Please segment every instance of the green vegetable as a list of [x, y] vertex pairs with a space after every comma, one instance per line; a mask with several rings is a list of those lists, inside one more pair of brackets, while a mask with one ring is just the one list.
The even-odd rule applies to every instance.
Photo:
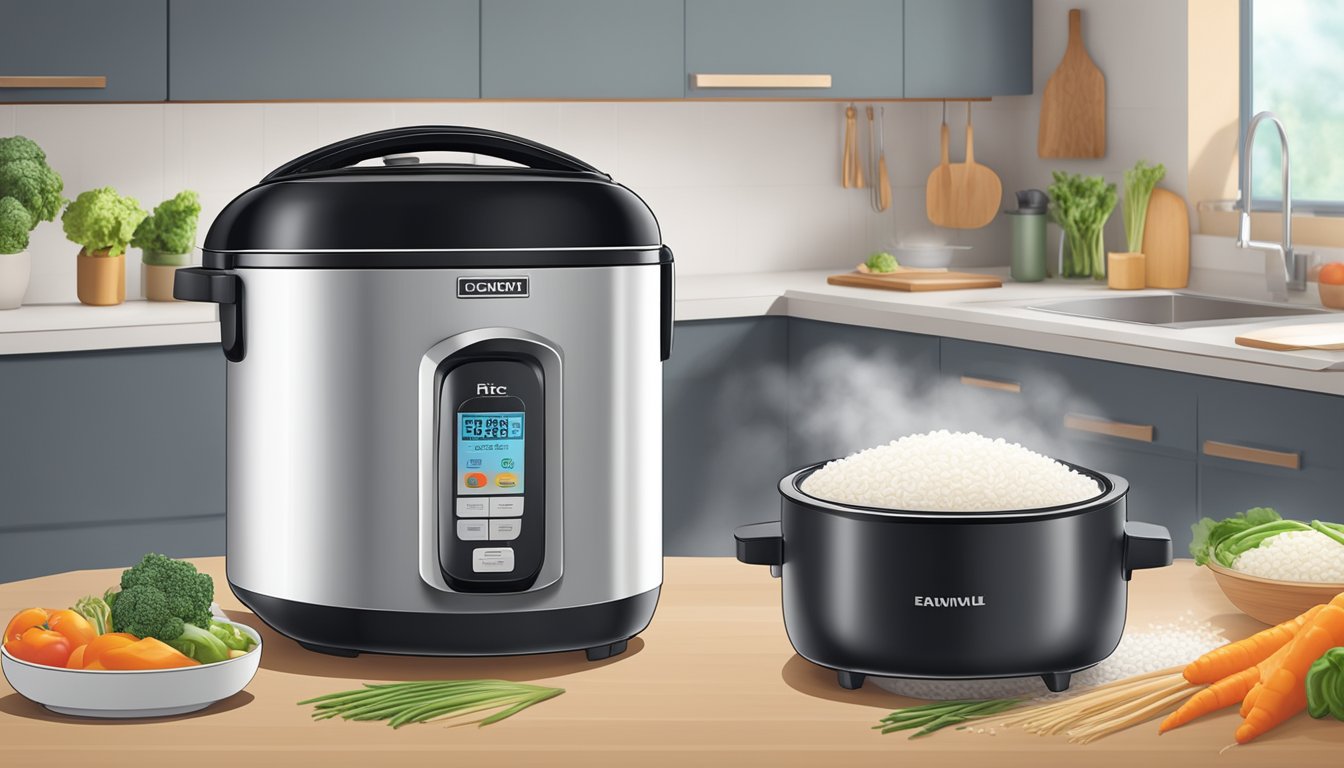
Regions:
[[480, 726], [489, 725], [507, 718], [529, 707], [564, 693], [564, 689], [543, 687], [500, 680], [457, 680], [375, 684], [366, 684], [365, 689], [335, 693], [300, 701], [299, 705], [315, 704], [314, 720], [330, 719], [338, 716], [348, 720], [386, 720], [391, 727], [399, 728], [404, 725], [492, 710], [499, 710], [479, 721]]
[[1233, 534], [1218, 542], [1214, 551], [1214, 558], [1219, 564], [1230, 568], [1240, 554], [1257, 547], [1266, 540], [1285, 532], [1311, 530], [1309, 525], [1294, 520], [1281, 520], [1258, 525]]
[[1063, 275], [1067, 277], [1093, 277], [1099, 279], [1105, 278], [1105, 256], [1103, 229], [1117, 202], [1116, 186], [1100, 176], [1085, 176], [1057, 171], [1052, 174], [1055, 182], [1048, 188], [1051, 216], [1062, 228], [1071, 253], [1063, 265]]
[[234, 624], [212, 620], [208, 628], [209, 632], [221, 641], [229, 650], [248, 651], [255, 645], [253, 640]]
[[1327, 523], [1317, 520], [1313, 520], [1311, 524], [1312, 528], [1325, 535], [1340, 544], [1344, 546], [1344, 524], [1334, 523]]
[[[1189, 550], [1197, 565], [1202, 565], [1214, 559], [1215, 550], [1219, 543], [1234, 535], [1263, 524], [1275, 522], [1281, 520], [1280, 516], [1273, 508], [1257, 507], [1220, 521], [1205, 517], [1192, 526], [1193, 539]], [[1220, 563], [1229, 567], [1231, 563]]]
[[0, 254], [20, 253], [28, 248], [29, 236], [35, 222], [27, 210], [15, 197], [0, 197]]
[[159, 204], [136, 228], [130, 244], [143, 250], [143, 262], [147, 264], [179, 266], [188, 263], [190, 252], [195, 242], [197, 222], [201, 209], [197, 192], [186, 190]]
[[882, 734], [919, 728], [909, 739], [930, 734], [942, 728], [997, 714], [1017, 706], [1023, 700], [1013, 698], [1009, 699], [945, 701], [895, 710], [880, 721], [873, 729], [880, 730]]
[[0, 253], [17, 253], [27, 249], [28, 235], [41, 221], [52, 221], [64, 203], [62, 178], [46, 163], [46, 155], [37, 144], [24, 136], [0, 137]]
[[1131, 253], [1141, 251], [1147, 209], [1152, 192], [1156, 185], [1165, 176], [1165, 167], [1160, 163], [1155, 166], [1148, 166], [1142, 159], [1132, 168], [1124, 173], [1124, 192], [1125, 196], [1123, 212], [1128, 248]]
[[865, 262], [865, 266], [872, 272], [877, 273], [888, 273], [896, 271], [899, 267], [897, 261], [893, 255], [887, 252], [875, 252], [869, 256]]
[[68, 207], [62, 217], [63, 228], [69, 240], [82, 246], [87, 255], [98, 255], [105, 250], [107, 256], [115, 257], [124, 253], [141, 221], [147, 215], [134, 198], [120, 195], [110, 186], [82, 192]]
[[181, 635], [166, 643], [185, 655], [203, 664], [215, 663], [229, 659], [230, 648], [218, 637], [213, 633], [194, 624], [185, 623]]
[[1306, 678], [1306, 687], [1309, 715], [1318, 719], [1329, 715], [1338, 720], [1344, 721], [1344, 647], [1335, 647], [1328, 650], [1310, 666]]
[[95, 628], [100, 635], [111, 631], [111, 613], [109, 605], [103, 598], [93, 595], [88, 595], [75, 602], [72, 609], [86, 618]]
[[154, 637], [168, 644], [183, 634], [185, 622], [208, 628], [211, 621], [210, 605], [213, 599], [213, 581], [209, 575], [199, 573], [191, 563], [152, 553], [146, 555], [140, 563], [122, 572], [121, 591], [110, 601], [114, 631], [133, 633], [139, 637]]

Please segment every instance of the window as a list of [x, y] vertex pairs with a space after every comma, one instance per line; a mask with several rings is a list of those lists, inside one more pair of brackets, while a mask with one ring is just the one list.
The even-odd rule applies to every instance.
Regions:
[[[1284, 124], [1289, 138], [1294, 207], [1310, 212], [1344, 215], [1344, 10], [1344, 0], [1241, 0], [1242, 38], [1241, 95], [1241, 132], [1243, 144], [1249, 116], [1265, 109], [1276, 113]], [[1274, 128], [1263, 123], [1257, 131], [1252, 156], [1255, 208], [1277, 208], [1282, 195], [1279, 140]]]

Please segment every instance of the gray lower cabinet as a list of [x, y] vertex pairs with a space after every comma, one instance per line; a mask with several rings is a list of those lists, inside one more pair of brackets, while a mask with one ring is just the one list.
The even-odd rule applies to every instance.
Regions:
[[376, 4], [359, 0], [169, 0], [169, 99], [177, 101], [238, 101], [304, 99], [371, 99], [474, 98], [480, 94], [479, 0], [385, 0]]
[[[687, 97], [819, 98], [900, 98], [902, 93], [903, 0], [685, 0]], [[771, 83], [746, 81], [745, 87], [733, 87], [731, 79], [725, 87], [697, 87], [696, 80], [700, 75], [768, 76], [828, 75], [831, 79], [830, 87], [792, 87], [789, 81]]]
[[[64, 0], [55, 3], [44, 0], [0, 0], [0, 26], [5, 30], [0, 45], [0, 83], [0, 102], [16, 103], [66, 101], [94, 102], [115, 101], [163, 101], [168, 95], [167, 39], [167, 0]], [[51, 77], [61, 77], [63, 87], [44, 87]], [[87, 81], [91, 78], [104, 78], [104, 84]]]
[[684, 0], [481, 0], [481, 96], [485, 98], [682, 98], [684, 89], [683, 78]]
[[774, 488], [788, 468], [787, 367], [788, 319], [768, 317], [677, 323], [674, 353], [664, 365], [664, 457], [663, 480], [664, 553], [668, 555], [731, 555], [735, 549], [731, 531], [738, 525], [778, 518], [779, 502]]
[[1033, 0], [904, 0], [904, 97], [909, 98], [969, 98], [1032, 93]]

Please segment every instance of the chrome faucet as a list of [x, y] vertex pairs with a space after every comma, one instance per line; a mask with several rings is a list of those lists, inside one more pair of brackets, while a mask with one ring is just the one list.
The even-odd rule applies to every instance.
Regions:
[[[1292, 217], [1291, 182], [1288, 142], [1283, 124], [1272, 112], [1262, 111], [1252, 117], [1248, 126], [1241, 158], [1241, 190], [1239, 226], [1236, 246], [1243, 248], [1262, 249], [1277, 252], [1283, 261], [1281, 265], [1266, 260], [1266, 281], [1271, 294], [1279, 300], [1287, 299], [1287, 291], [1301, 292], [1306, 290], [1307, 254], [1294, 253], [1291, 238]], [[1259, 124], [1266, 120], [1275, 125], [1280, 140], [1282, 175], [1282, 206], [1283, 222], [1281, 243], [1251, 240], [1252, 176], [1251, 158], [1254, 137]]]

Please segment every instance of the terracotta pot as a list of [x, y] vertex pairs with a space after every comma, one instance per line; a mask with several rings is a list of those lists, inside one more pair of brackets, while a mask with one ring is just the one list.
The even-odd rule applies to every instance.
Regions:
[[146, 299], [150, 301], [170, 302], [176, 300], [173, 295], [173, 285], [177, 266], [142, 263], [141, 268], [141, 281], [142, 291]]
[[1124, 290], [1133, 290], [1145, 288], [1146, 283], [1146, 256], [1140, 252], [1109, 252], [1108, 257], [1107, 280], [1109, 289]]
[[102, 306], [120, 305], [125, 299], [125, 259], [123, 254], [114, 257], [106, 255], [108, 251], [98, 251], [92, 256], [82, 249], [77, 258], [77, 294], [80, 302], [89, 305]]
[[1319, 294], [1322, 305], [1328, 308], [1337, 309], [1344, 309], [1344, 285], [1324, 283], [1318, 283]]
[[0, 254], [0, 310], [16, 309], [21, 305], [29, 283], [30, 273], [30, 255], [26, 250], [13, 254]]

